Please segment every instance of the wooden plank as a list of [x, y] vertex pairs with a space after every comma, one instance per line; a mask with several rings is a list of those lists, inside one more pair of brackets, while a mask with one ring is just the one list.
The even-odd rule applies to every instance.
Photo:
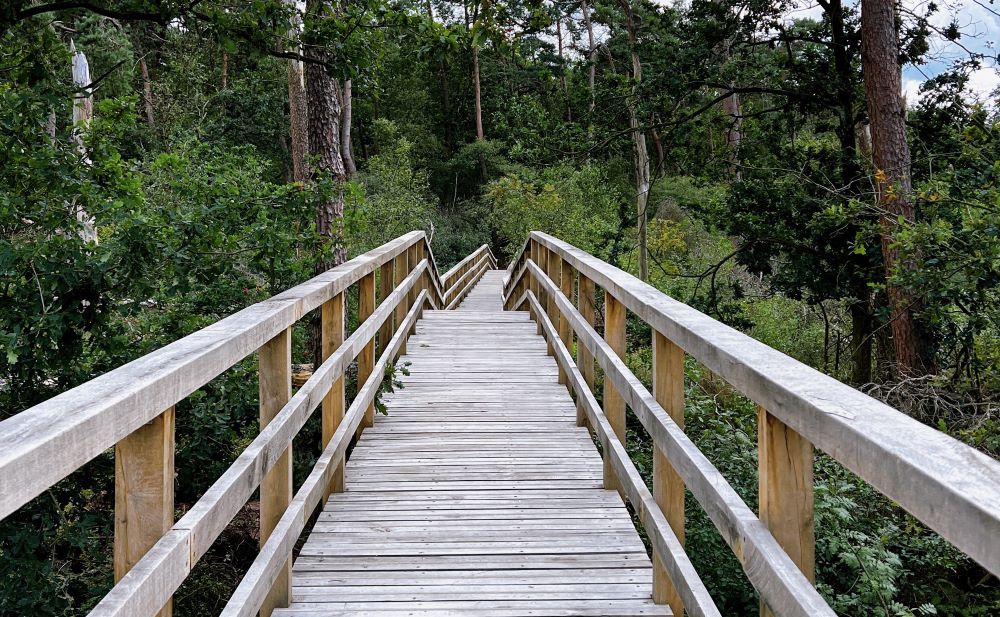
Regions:
[[[380, 302], [384, 302], [391, 293], [395, 283], [394, 272], [394, 265], [393, 261], [388, 261], [380, 267], [379, 276], [380, 295], [379, 296]], [[387, 320], [382, 326], [379, 331], [378, 342], [379, 340], [378, 353], [381, 353], [386, 347], [393, 331], [392, 320]]]
[[[370, 318], [375, 309], [375, 282], [374, 273], [361, 279], [358, 288], [359, 299], [358, 304], [358, 323], [362, 323]], [[367, 381], [372, 372], [375, 359], [375, 343], [373, 339], [365, 343], [358, 357], [358, 371], [357, 382], [359, 386]], [[370, 405], [365, 412], [361, 428], [374, 426], [374, 405]], [[416, 251], [412, 247], [410, 251]]]
[[[815, 582], [815, 556], [813, 478], [813, 447], [809, 442], [763, 408], [758, 406], [759, 515], [762, 521], [809, 581]], [[761, 608], [761, 617], [772, 617], [775, 613], [763, 602]]]
[[[341, 292], [323, 305], [321, 312], [321, 336], [322, 360], [326, 361], [344, 342], [345, 328], [345, 316], [344, 307], [345, 292]], [[345, 386], [344, 377], [340, 376], [334, 382], [322, 403], [322, 438], [321, 445], [324, 449], [343, 420], [345, 406]], [[340, 461], [337, 469], [334, 473], [329, 487], [324, 497], [328, 498], [330, 493], [343, 491], [344, 483], [344, 462]]]
[[[174, 465], [175, 443], [175, 409], [170, 407], [152, 421], [118, 443], [115, 448], [115, 525], [114, 548], [114, 577], [117, 584], [174, 524]], [[173, 601], [168, 600], [156, 617], [171, 617]]]
[[[259, 381], [260, 425], [264, 429], [291, 397], [291, 328], [285, 330], [262, 346], [259, 351]], [[287, 445], [272, 469], [265, 475], [260, 487], [260, 542], [263, 546], [287, 508], [292, 496], [292, 443], [288, 440]], [[260, 609], [261, 617], [269, 617], [275, 607], [288, 607], [291, 591], [291, 551], [288, 551], [282, 566]]]
[[[685, 416], [684, 387], [684, 352], [659, 332], [653, 331], [653, 379], [654, 397], [680, 429], [684, 429]], [[654, 444], [653, 449], [653, 496], [681, 546], [683, 546], [685, 537], [685, 488], [681, 478], [671, 466], [664, 452]], [[669, 604], [674, 615], [683, 615], [683, 603], [665, 568], [662, 558], [654, 552], [653, 559], [653, 600], [660, 604]]]
[[[626, 311], [624, 305], [619, 302], [609, 293], [605, 290], [604, 299], [604, 338], [609, 348], [620, 358], [624, 358], [626, 351]], [[614, 381], [606, 378], [604, 382], [603, 403], [604, 413], [619, 440], [624, 444], [626, 436], [625, 431], [625, 402], [621, 394], [616, 387]], [[610, 461], [606, 457], [604, 470], [605, 488], [614, 489], [619, 487]]]

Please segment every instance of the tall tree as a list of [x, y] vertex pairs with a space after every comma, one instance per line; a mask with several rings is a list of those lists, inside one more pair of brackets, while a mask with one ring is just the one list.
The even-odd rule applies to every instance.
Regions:
[[905, 108], [901, 93], [900, 53], [894, 0], [861, 0], [862, 63], [867, 106], [871, 129], [876, 191], [880, 210], [881, 245], [886, 277], [886, 286], [895, 361], [898, 374], [903, 377], [926, 374], [931, 368], [927, 362], [925, 344], [914, 317], [920, 306], [919, 297], [893, 282], [896, 270], [902, 266], [895, 237], [900, 220], [905, 224], [915, 222], [910, 171], [910, 151], [906, 139]]
[[347, 176], [352, 176], [358, 171], [354, 160], [351, 136], [352, 138], [352, 103], [353, 99], [352, 80], [347, 78], [343, 83], [341, 105], [341, 126], [340, 130], [341, 150], [345, 171]]
[[[346, 178], [340, 140], [341, 114], [338, 87], [328, 68], [333, 59], [331, 53], [321, 46], [316, 46], [311, 53], [311, 61], [306, 63], [305, 71], [309, 153], [316, 162], [315, 174], [328, 174], [334, 182], [342, 184]], [[343, 245], [341, 225], [344, 212], [344, 199], [342, 190], [336, 190], [333, 199], [325, 200], [316, 207], [316, 230], [319, 235], [329, 240], [330, 252], [317, 256], [315, 270], [319, 273], [346, 261], [346, 252]], [[323, 20], [326, 16], [329, 7], [323, 0], [309, 0], [307, 10], [312, 20]]]
[[618, 0], [625, 14], [625, 22], [628, 38], [628, 43], [632, 66], [632, 76], [629, 94], [626, 105], [629, 118], [629, 126], [632, 136], [634, 155], [634, 170], [636, 194], [637, 214], [639, 277], [644, 281], [648, 280], [647, 207], [650, 188], [650, 162], [644, 130], [641, 125], [639, 112], [640, 98], [640, 87], [642, 80], [642, 68], [637, 46], [636, 23], [634, 12], [628, 0]]

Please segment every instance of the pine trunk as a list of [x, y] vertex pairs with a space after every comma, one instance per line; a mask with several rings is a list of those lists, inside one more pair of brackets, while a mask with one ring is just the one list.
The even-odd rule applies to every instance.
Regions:
[[905, 112], [901, 95], [901, 75], [894, 0], [863, 0], [861, 13], [862, 59], [865, 91], [872, 135], [873, 164], [876, 170], [876, 190], [881, 213], [880, 223], [882, 252], [887, 281], [887, 296], [897, 375], [901, 377], [926, 374], [929, 368], [925, 362], [924, 343], [914, 318], [919, 306], [919, 299], [908, 290], [893, 283], [892, 278], [899, 266], [900, 256], [894, 239], [899, 219], [909, 223], [915, 220], [910, 173], [910, 153], [906, 139]]
[[[346, 177], [341, 151], [340, 131], [341, 115], [337, 84], [322, 64], [310, 62], [305, 66], [306, 84], [309, 152], [317, 166], [316, 174], [328, 174], [335, 182], [343, 183]], [[344, 212], [343, 191], [339, 191], [332, 199], [318, 205], [316, 212], [316, 226], [318, 234], [329, 240], [330, 250], [317, 257], [315, 271], [320, 273], [347, 261], [342, 239], [342, 220]], [[316, 60], [326, 63], [330, 59], [325, 51], [320, 51], [316, 53]]]
[[650, 188], [650, 161], [644, 132], [639, 119], [639, 89], [642, 79], [642, 68], [638, 52], [634, 16], [630, 6], [625, 0], [620, 0], [625, 12], [632, 66], [632, 83], [627, 105], [630, 129], [632, 134], [634, 153], [634, 165], [637, 211], [639, 278], [644, 281], [648, 281], [647, 207]]
[[290, 60], [288, 66], [288, 87], [290, 122], [292, 170], [292, 182], [307, 182], [310, 176], [307, 159], [309, 152], [308, 130], [309, 124], [302, 64], [299, 60]]

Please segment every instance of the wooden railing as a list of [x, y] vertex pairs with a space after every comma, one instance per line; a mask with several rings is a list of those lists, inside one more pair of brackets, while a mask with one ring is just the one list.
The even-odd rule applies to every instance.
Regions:
[[496, 268], [497, 262], [488, 245], [484, 244], [453, 267], [441, 277], [442, 285], [445, 289], [443, 296], [443, 303], [447, 309], [456, 308], [476, 284], [486, 270]]
[[[714, 615], [718, 613], [683, 550], [685, 486], [691, 492], [733, 551], [762, 600], [762, 614], [810, 617], [835, 615], [814, 588], [813, 446], [824, 451], [996, 575], [1000, 573], [1000, 462], [671, 298], [634, 277], [552, 236], [533, 231], [510, 268], [505, 288], [506, 309], [530, 309], [559, 364], [561, 377], [577, 395], [578, 421], [589, 423], [604, 447], [606, 487], [617, 488], [634, 507], [652, 542], [654, 560], [654, 600], [670, 604], [675, 614]], [[750, 509], [722, 475], [684, 433], [684, 366], [685, 352], [758, 404], [759, 517]], [[651, 326], [653, 333], [653, 394], [624, 365], [627, 310]], [[643, 425], [654, 443], [653, 491], [651, 497], [624, 448], [626, 404]], [[595, 332], [595, 286], [604, 289], [604, 336]], [[595, 359], [604, 372], [603, 410], [599, 409], [593, 395]], [[576, 363], [569, 354], [575, 339]]]
[[[444, 290], [423, 231], [403, 236], [316, 277], [12, 417], [0, 423], [0, 520], [112, 446], [116, 450], [114, 573], [117, 584], [91, 612], [92, 617], [170, 615], [172, 594], [259, 486], [261, 552], [225, 610], [225, 615], [269, 615], [274, 607], [287, 605], [290, 595], [292, 546], [319, 500], [344, 489], [343, 458], [353, 435], [374, 421], [374, 402], [388, 365], [405, 350], [406, 341], [424, 307], [444, 308], [446, 297], [457, 298], [465, 291]], [[179, 521], [174, 522], [174, 405], [255, 351], [259, 357], [260, 433], [225, 472]], [[293, 397], [291, 384], [291, 327], [316, 308], [320, 310], [322, 363]], [[303, 487], [292, 497], [292, 440], [316, 408], [322, 408], [322, 454]], [[474, 285], [493, 256], [480, 247], [475, 270], [467, 268], [454, 285]], [[350, 286], [357, 285], [358, 328], [345, 339], [347, 296]], [[345, 377], [348, 366], [357, 360], [357, 395], [345, 413]], [[376, 278], [380, 279], [381, 301], [376, 304]]]

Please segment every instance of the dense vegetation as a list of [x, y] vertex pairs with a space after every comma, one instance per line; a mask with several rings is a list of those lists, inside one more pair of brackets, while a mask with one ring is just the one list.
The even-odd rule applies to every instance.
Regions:
[[[0, 11], [0, 420], [414, 228], [428, 230], [439, 265], [451, 264], [485, 241], [510, 258], [531, 228], [548, 231], [648, 280], [655, 287], [996, 457], [1000, 454], [1000, 114], [998, 94], [972, 91], [972, 78], [997, 67], [935, 3], [892, 10], [893, 2], [822, 0], [806, 18], [790, 0], [662, 3], [639, 0], [484, 0], [251, 2], [132, 0], [52, 3], [12, 0]], [[816, 465], [818, 585], [841, 615], [1000, 615], [1000, 582], [835, 463], [819, 455]], [[107, 452], [0, 524], [0, 615], [83, 615], [112, 585], [113, 459]], [[257, 431], [255, 360], [250, 357], [178, 405], [177, 507], [187, 509], [230, 463]], [[688, 432], [752, 506], [756, 504], [755, 411], [751, 404], [697, 365], [688, 366]], [[204, 615], [220, 608], [256, 551], [256, 516], [249, 506], [223, 535], [176, 596], [176, 615]], [[757, 601], [738, 564], [693, 499], [688, 499], [688, 547], [723, 614], [755, 614]], [[918, 100], [899, 100], [899, 66], [935, 63], [942, 40], [966, 51], [923, 83]], [[651, 332], [639, 321], [629, 324], [629, 364], [648, 382]], [[650, 445], [639, 424], [630, 420], [630, 446], [642, 473], [651, 473]], [[302, 470], [315, 450], [318, 428], [310, 425], [299, 439]], [[296, 330], [296, 361], [311, 362], [310, 334]], [[79, 69], [86, 56], [90, 79], [72, 80], [74, 58]]]

